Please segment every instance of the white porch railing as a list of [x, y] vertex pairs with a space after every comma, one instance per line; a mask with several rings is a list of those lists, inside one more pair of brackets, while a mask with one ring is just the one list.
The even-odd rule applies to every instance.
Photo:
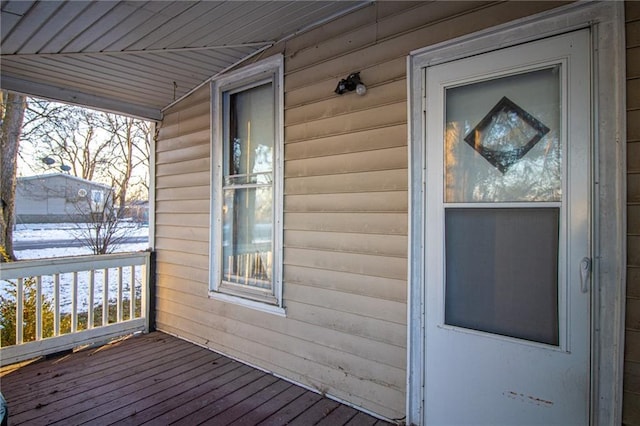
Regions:
[[139, 331], [147, 332], [149, 328], [149, 278], [150, 252], [137, 252], [103, 255], [18, 261], [0, 264], [0, 288], [4, 299], [2, 315], [15, 312], [15, 318], [1, 318], [1, 324], [15, 324], [15, 344], [5, 342], [0, 351], [0, 366], [89, 344], [106, 340]]

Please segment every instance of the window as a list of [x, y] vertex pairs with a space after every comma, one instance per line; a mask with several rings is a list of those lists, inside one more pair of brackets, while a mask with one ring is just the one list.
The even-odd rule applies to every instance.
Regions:
[[90, 207], [92, 213], [100, 213], [104, 211], [105, 207], [104, 192], [100, 190], [91, 190], [91, 194]]
[[282, 59], [279, 55], [214, 81], [212, 85], [213, 115], [212, 179], [211, 297], [284, 315], [281, 302], [282, 188]]

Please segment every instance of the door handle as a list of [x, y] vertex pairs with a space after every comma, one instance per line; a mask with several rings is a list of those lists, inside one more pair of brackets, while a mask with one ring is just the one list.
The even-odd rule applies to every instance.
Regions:
[[591, 270], [592, 260], [588, 257], [584, 257], [580, 262], [580, 273], [581, 289], [582, 293], [587, 293], [589, 290], [589, 286]]

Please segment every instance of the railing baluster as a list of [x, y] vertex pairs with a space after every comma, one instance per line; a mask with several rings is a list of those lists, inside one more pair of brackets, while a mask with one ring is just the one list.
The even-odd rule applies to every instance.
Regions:
[[129, 318], [130, 320], [134, 319], [135, 315], [135, 265], [130, 265], [130, 271], [129, 294], [130, 292], [129, 299], [130, 297], [129, 310], [130, 311]]
[[71, 303], [71, 333], [75, 333], [77, 330], [77, 322], [78, 314], [77, 310], [78, 306], [77, 299], [78, 272], [76, 270], [73, 274], [72, 286]]
[[141, 282], [143, 283], [141, 286], [141, 315], [145, 320], [145, 329], [149, 330], [150, 323], [148, 310], [149, 304], [148, 298], [149, 293], [147, 284], [144, 284], [149, 282], [148, 276], [148, 272], [150, 265], [150, 260], [148, 256], [146, 260], [141, 266]]
[[102, 316], [102, 325], [104, 326], [108, 324], [109, 313], [108, 298], [108, 288], [109, 282], [108, 275], [109, 277], [108, 269], [104, 269], [103, 274], [103, 294], [102, 301], [103, 305]]
[[36, 276], [36, 301], [35, 324], [35, 340], [37, 341], [42, 340], [43, 325], [42, 305], [42, 276]]
[[60, 274], [56, 273], [53, 277], [54, 277], [54, 296], [53, 294], [54, 302], [54, 336], [60, 336]]
[[23, 278], [17, 278], [16, 299], [16, 344], [23, 344], [23, 340], [24, 314], [23, 316], [24, 308], [24, 290], [23, 286], [24, 282]]
[[88, 301], [87, 324], [87, 329], [92, 329], [94, 326], [94, 294], [95, 274], [95, 270], [91, 269], [89, 272], [88, 295]]
[[122, 267], [118, 267], [117, 288], [117, 303], [116, 314], [117, 322], [122, 322], [123, 318], [123, 311], [122, 307], [123, 301], [123, 271]]
[[[151, 254], [132, 253], [78, 258], [30, 260], [5, 264], [0, 270], [0, 281], [6, 282], [15, 287], [15, 343], [0, 348], [0, 366], [71, 348], [100, 339], [107, 339], [149, 329], [149, 300], [148, 281]], [[117, 320], [109, 315], [110, 280], [108, 274], [114, 274], [117, 267], [118, 278], [114, 277], [114, 294], [118, 286], [117, 301], [118, 305]], [[97, 294], [100, 271], [104, 272], [102, 301], [103, 307], [102, 327], [94, 309], [100, 298]], [[88, 291], [88, 313], [84, 313], [85, 291]], [[130, 299], [128, 307], [124, 300], [127, 295]], [[138, 290], [142, 301], [137, 301]], [[72, 321], [66, 327], [67, 317]], [[87, 320], [86, 328], [84, 324], [85, 315]], [[130, 278], [124, 275], [130, 271]], [[127, 294], [127, 281], [130, 288]]]

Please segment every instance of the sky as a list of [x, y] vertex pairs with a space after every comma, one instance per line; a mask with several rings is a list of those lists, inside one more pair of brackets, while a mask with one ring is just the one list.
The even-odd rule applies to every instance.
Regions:
[[[57, 162], [49, 166], [45, 165], [42, 153], [37, 154], [32, 143], [26, 140], [20, 140], [19, 153], [17, 164], [17, 177], [28, 177], [56, 173], [70, 173], [61, 169], [62, 164]], [[135, 190], [140, 188], [138, 182], [145, 181], [148, 183], [149, 177], [149, 167], [139, 166], [133, 169], [130, 181], [129, 195], [134, 194]], [[92, 140], [99, 145], [111, 138], [111, 133], [103, 128], [97, 127], [93, 129], [93, 135]], [[99, 183], [111, 184], [111, 177], [97, 171], [92, 180]], [[81, 140], [85, 137], [86, 132], [76, 129], [78, 139]], [[49, 102], [55, 105], [60, 103], [53, 102]], [[86, 110], [95, 111], [91, 108]]]

